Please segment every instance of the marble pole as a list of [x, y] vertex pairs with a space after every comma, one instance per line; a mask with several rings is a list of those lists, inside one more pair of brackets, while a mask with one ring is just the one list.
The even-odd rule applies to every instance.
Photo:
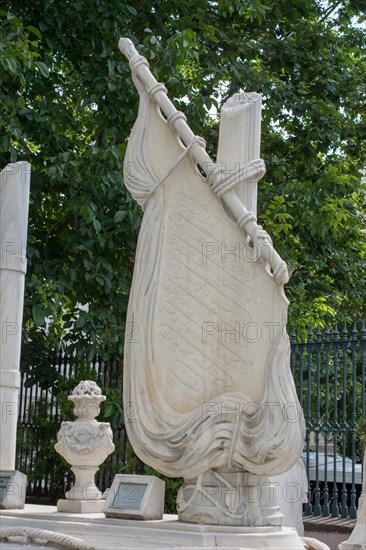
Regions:
[[26, 247], [31, 164], [24, 162], [18, 162], [6, 166], [0, 173], [0, 235], [1, 242], [0, 287], [0, 322], [1, 336], [0, 359], [0, 390], [1, 414], [0, 447], [0, 470], [15, 470], [15, 462], [19, 388], [20, 376], [19, 370], [24, 293], [24, 283], [26, 268]]

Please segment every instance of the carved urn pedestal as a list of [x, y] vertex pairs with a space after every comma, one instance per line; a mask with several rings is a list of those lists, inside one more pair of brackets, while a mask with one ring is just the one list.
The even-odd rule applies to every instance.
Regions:
[[68, 398], [74, 403], [74, 413], [78, 420], [71, 422], [63, 422], [58, 437], [58, 441], [55, 447], [56, 451], [70, 463], [75, 477], [75, 482], [71, 489], [65, 494], [66, 499], [59, 500], [57, 504], [57, 511], [62, 512], [89, 513], [103, 512], [104, 503], [101, 493], [95, 484], [94, 477], [100, 465], [115, 449], [112, 439], [112, 432], [109, 423], [98, 422], [95, 418], [100, 413], [100, 405], [105, 399], [96, 383], [92, 381], [81, 381]]

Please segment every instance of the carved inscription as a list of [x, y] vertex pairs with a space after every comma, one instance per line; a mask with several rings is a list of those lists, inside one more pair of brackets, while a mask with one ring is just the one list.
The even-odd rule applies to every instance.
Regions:
[[[276, 308], [279, 304], [280, 296], [274, 299], [270, 287], [277, 288], [270, 278], [243, 238], [242, 233], [228, 220], [223, 218], [219, 200], [207, 202], [208, 189], [197, 181], [193, 184], [188, 182], [183, 186], [169, 187], [169, 216], [164, 227], [164, 267], [160, 275], [159, 294], [154, 334], [162, 339], [162, 345], [156, 351], [159, 368], [159, 385], [168, 404], [178, 411], [183, 413], [193, 409], [202, 403], [226, 393], [237, 392], [250, 395], [253, 400], [259, 402], [263, 395], [267, 354], [266, 340], [277, 337], [281, 328], [276, 316]], [[262, 301], [269, 304], [263, 316]], [[165, 357], [174, 357], [174, 361], [168, 362]]]

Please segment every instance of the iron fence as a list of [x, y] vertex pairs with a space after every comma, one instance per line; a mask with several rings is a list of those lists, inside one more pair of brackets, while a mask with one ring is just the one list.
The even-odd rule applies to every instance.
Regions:
[[[357, 514], [357, 502], [361, 489], [362, 471], [362, 438], [365, 432], [365, 388], [366, 332], [365, 323], [354, 324], [350, 331], [345, 324], [340, 331], [336, 325], [333, 329], [309, 329], [307, 338], [300, 339], [294, 330], [291, 335], [291, 367], [306, 422], [306, 438], [302, 457], [306, 468], [308, 480], [308, 502], [305, 506], [305, 514], [348, 517], [354, 518]], [[28, 475], [27, 499], [54, 501], [62, 497], [70, 486], [71, 478], [65, 463], [53, 448], [60, 425], [67, 412], [67, 397], [78, 382], [85, 376], [91, 377], [107, 391], [112, 388], [116, 391], [115, 399], [122, 395], [122, 364], [118, 362], [105, 362], [98, 358], [89, 366], [87, 373], [78, 366], [75, 357], [68, 357], [59, 351], [50, 359], [50, 368], [54, 373], [54, 382], [51, 387], [43, 388], [33, 380], [30, 372], [21, 372], [20, 402], [18, 420], [17, 468]], [[126, 454], [127, 438], [122, 419], [118, 418], [114, 428], [114, 440], [116, 450], [101, 467], [97, 479], [98, 486], [102, 491], [111, 485], [115, 473], [124, 469], [128, 472], [129, 462]]]
[[309, 329], [306, 341], [299, 341], [294, 330], [291, 336], [291, 367], [306, 421], [306, 437], [303, 456], [308, 478], [308, 502], [305, 506], [305, 514], [338, 516], [355, 518], [357, 514], [357, 502], [361, 491], [362, 475], [362, 457], [365, 433], [365, 383], [366, 337], [365, 323], [355, 323], [350, 331], [345, 323], [341, 331], [336, 325], [332, 330], [327, 328], [323, 331]]

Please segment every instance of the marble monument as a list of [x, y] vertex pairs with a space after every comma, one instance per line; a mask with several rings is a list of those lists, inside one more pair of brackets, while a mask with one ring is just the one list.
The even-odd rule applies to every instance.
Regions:
[[125, 343], [124, 374], [124, 404], [135, 412], [127, 423], [128, 436], [137, 455], [146, 463], [168, 476], [183, 477], [185, 481], [178, 494], [177, 505], [179, 520], [187, 522], [239, 526], [281, 526], [282, 516], [276, 502], [276, 493], [270, 477], [287, 471], [298, 461], [304, 438], [304, 424], [289, 366], [290, 345], [286, 332], [287, 306], [284, 287], [289, 278], [286, 265], [275, 250], [270, 237], [256, 221], [257, 182], [265, 173], [264, 161], [259, 158], [261, 99], [258, 93], [237, 93], [225, 103], [221, 112], [219, 147], [216, 164], [207, 153], [204, 140], [194, 135], [187, 124], [185, 115], [174, 108], [163, 85], [158, 83], [150, 72], [146, 59], [139, 55], [129, 39], [120, 39], [119, 47], [129, 60], [133, 80], [140, 96], [139, 113], [130, 137], [125, 159], [125, 185], [144, 212], [137, 250], [137, 259], [130, 296], [127, 322], [137, 327], [138, 337]]

